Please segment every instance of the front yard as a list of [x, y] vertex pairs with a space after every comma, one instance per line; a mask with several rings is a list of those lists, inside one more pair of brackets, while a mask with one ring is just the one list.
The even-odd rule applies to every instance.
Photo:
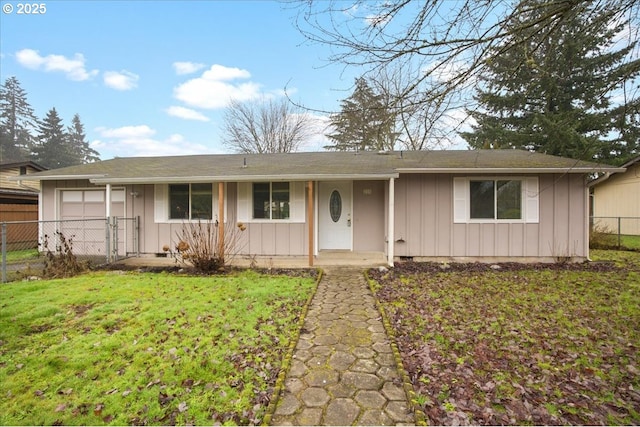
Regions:
[[417, 402], [431, 424], [534, 425], [549, 424], [640, 424], [640, 253], [594, 251], [594, 258], [617, 257], [617, 263], [596, 263], [586, 266], [566, 265], [537, 266], [503, 265], [500, 269], [478, 264], [452, 264], [448, 266], [414, 263], [400, 264], [389, 273], [373, 272], [374, 286], [394, 329], [404, 365], [417, 394]]
[[218, 277], [191, 277], [182, 275], [100, 272], [69, 279], [10, 283], [0, 287], [0, 425], [112, 425], [227, 424], [258, 424], [262, 422], [284, 355], [297, 332], [299, 318], [316, 282], [314, 277], [295, 277], [264, 275], [251, 272]]

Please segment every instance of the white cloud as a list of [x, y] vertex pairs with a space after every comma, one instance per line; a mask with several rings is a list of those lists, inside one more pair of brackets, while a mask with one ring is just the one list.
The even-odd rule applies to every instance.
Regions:
[[198, 71], [205, 67], [205, 64], [189, 62], [175, 62], [171, 65], [173, 65], [175, 72], [179, 75], [190, 74]]
[[105, 85], [113, 89], [124, 91], [133, 89], [137, 87], [137, 83], [139, 79], [139, 76], [126, 70], [123, 70], [119, 72], [113, 71], [105, 71], [103, 77]]
[[112, 129], [106, 128], [97, 128], [100, 138], [91, 142], [90, 146], [100, 152], [103, 158], [111, 158], [115, 156], [124, 157], [159, 156], [198, 154], [210, 153], [211, 149], [201, 144], [194, 143], [187, 141], [181, 134], [172, 134], [165, 138], [154, 138], [156, 131], [145, 124], [137, 126], [126, 126]]
[[182, 118], [188, 120], [194, 120], [207, 122], [211, 120], [201, 113], [189, 108], [178, 106], [172, 106], [165, 110], [171, 116]]
[[53, 55], [41, 56], [38, 51], [31, 49], [23, 49], [15, 53], [16, 59], [20, 65], [30, 69], [37, 70], [42, 69], [47, 72], [60, 72], [65, 73], [68, 79], [76, 81], [82, 81], [87, 80], [98, 74], [98, 70], [94, 70], [88, 71], [85, 67], [85, 59], [82, 54], [76, 53], [72, 59], [67, 58], [61, 55]]
[[146, 125], [139, 125], [137, 126], [126, 126], [112, 129], [108, 128], [100, 127], [96, 129], [102, 137], [112, 138], [127, 139], [131, 138], [133, 139], [151, 137], [157, 132]]
[[251, 74], [246, 70], [214, 64], [198, 78], [191, 79], [173, 89], [175, 98], [190, 106], [199, 108], [212, 109], [224, 108], [232, 100], [247, 101], [259, 97], [261, 85], [253, 82], [236, 83], [232, 80], [245, 79], [251, 78]]

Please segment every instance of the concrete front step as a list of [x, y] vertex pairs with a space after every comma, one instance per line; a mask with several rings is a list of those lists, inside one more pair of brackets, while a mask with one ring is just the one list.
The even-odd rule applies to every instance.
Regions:
[[324, 264], [334, 260], [336, 264], [344, 263], [345, 262], [350, 263], [356, 261], [361, 261], [367, 264], [386, 263], [386, 257], [383, 252], [371, 251], [361, 251], [339, 250], [320, 250], [317, 258], [318, 261]]

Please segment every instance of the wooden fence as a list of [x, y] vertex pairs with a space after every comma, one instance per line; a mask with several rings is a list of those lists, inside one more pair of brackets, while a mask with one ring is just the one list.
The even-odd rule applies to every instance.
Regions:
[[6, 242], [9, 250], [26, 249], [36, 248], [38, 244], [38, 205], [18, 204], [0, 204], [0, 223], [4, 222], [23, 221], [35, 221], [31, 223], [18, 224], [19, 226], [8, 227], [7, 230]]

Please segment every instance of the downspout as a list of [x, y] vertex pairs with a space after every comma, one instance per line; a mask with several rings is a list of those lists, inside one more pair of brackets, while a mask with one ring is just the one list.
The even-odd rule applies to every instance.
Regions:
[[390, 177], [389, 184], [389, 193], [388, 216], [388, 231], [387, 242], [388, 246], [387, 249], [388, 265], [392, 268], [394, 265], [394, 251], [395, 237], [394, 226], [395, 218], [394, 220], [395, 208], [395, 189], [394, 191], [395, 179]]
[[590, 212], [590, 190], [588, 185], [586, 185], [586, 180], [587, 178], [585, 174], [584, 179], [583, 177], [585, 186], [584, 191], [586, 195], [585, 200], [585, 213], [586, 211], [585, 232], [584, 237], [586, 240], [585, 244], [586, 246], [586, 261], [592, 261], [590, 258], [590, 246], [591, 220], [591, 216], [592, 212]]
[[106, 247], [106, 258], [108, 264], [112, 261], [112, 250], [111, 245], [112, 233], [113, 229], [111, 227], [111, 184], [106, 184], [105, 197], [105, 205], [106, 227], [107, 228], [106, 235], [107, 244]]

